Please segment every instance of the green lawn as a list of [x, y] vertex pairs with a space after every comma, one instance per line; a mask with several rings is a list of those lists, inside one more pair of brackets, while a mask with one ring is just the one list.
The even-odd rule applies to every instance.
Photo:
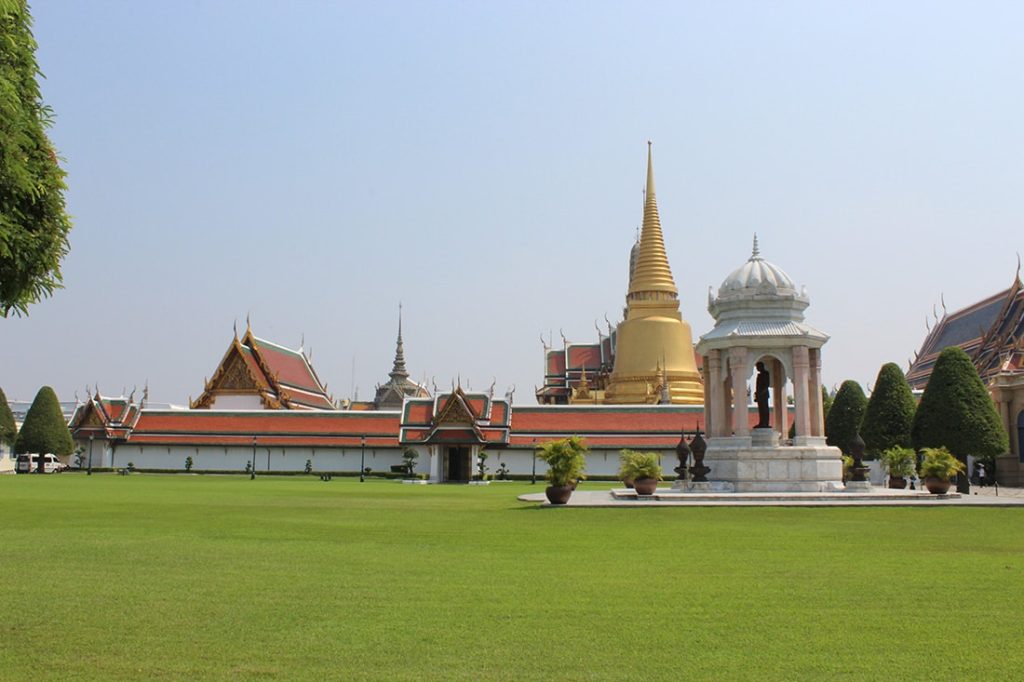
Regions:
[[542, 485], [408, 486], [389, 481], [319, 480], [313, 477], [131, 476], [0, 476], [0, 571], [0, 679], [214, 678], [580, 679], [716, 678], [721, 679], [1019, 679], [1024, 666], [1024, 509], [682, 509], [542, 509], [515, 501], [516, 494], [542, 490]]

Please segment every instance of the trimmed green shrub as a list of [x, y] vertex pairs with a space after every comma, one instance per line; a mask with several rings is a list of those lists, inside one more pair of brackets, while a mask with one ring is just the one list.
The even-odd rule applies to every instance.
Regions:
[[[917, 449], [929, 447], [945, 447], [965, 466], [967, 454], [987, 461], [991, 467], [995, 457], [1009, 451], [1009, 440], [992, 400], [969, 356], [960, 347], [949, 347], [941, 352], [935, 364], [915, 415], [911, 431], [913, 446]], [[964, 492], [970, 488], [961, 480], [957, 490]]]
[[901, 478], [912, 477], [916, 469], [916, 458], [914, 450], [908, 447], [895, 446], [885, 450], [880, 453], [880, 459], [884, 464], [890, 477]]
[[[38, 392], [26, 415], [25, 420], [15, 441], [14, 450], [16, 454], [49, 453], [60, 456], [70, 455], [74, 450], [74, 443], [61, 409], [58, 398], [51, 387], [43, 386]], [[39, 472], [43, 471], [42, 457]]]
[[68, 238], [72, 223], [65, 209], [65, 171], [60, 167], [57, 155], [46, 134], [53, 117], [53, 111], [43, 103], [38, 82], [39, 70], [35, 56], [37, 44], [31, 32], [32, 19], [25, 0], [6, 0], [0, 3], [0, 139], [0, 317], [7, 317], [10, 312], [25, 314], [29, 305], [49, 295], [61, 285], [60, 262], [69, 249]]
[[947, 448], [939, 447], [935, 448], [924, 448], [922, 462], [920, 466], [920, 478], [933, 477], [949, 481], [953, 476], [966, 470], [965, 465], [956, 458]]
[[538, 457], [548, 464], [547, 479], [553, 486], [565, 486], [584, 478], [585, 456], [589, 449], [584, 439], [578, 436], [545, 442], [539, 448]]
[[651, 452], [637, 452], [629, 450], [623, 450], [620, 456], [620, 476], [625, 480], [635, 481], [639, 479], [652, 478], [659, 481], [663, 480], [663, 473], [659, 463], [657, 453]]
[[2, 389], [0, 389], [0, 444], [9, 445], [13, 445], [17, 435], [16, 423], [5, 395]]
[[860, 431], [865, 444], [865, 451], [870, 458], [878, 457], [883, 451], [896, 447], [908, 448], [912, 445], [911, 429], [916, 408], [916, 404], [909, 385], [900, 367], [894, 363], [887, 363], [880, 368], [871, 397], [868, 401]]
[[867, 399], [859, 383], [853, 380], [844, 381], [836, 395], [825, 423], [826, 440], [828, 445], [838, 447], [845, 454], [850, 454], [850, 446], [859, 429], [862, 422], [867, 404]]

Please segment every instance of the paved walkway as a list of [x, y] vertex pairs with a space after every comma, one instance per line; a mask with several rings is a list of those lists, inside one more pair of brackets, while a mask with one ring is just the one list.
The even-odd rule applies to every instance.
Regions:
[[874, 487], [870, 491], [811, 493], [684, 493], [664, 486], [651, 496], [637, 496], [634, 491], [626, 489], [594, 491], [579, 490], [574, 492], [567, 505], [549, 505], [543, 492], [520, 495], [518, 499], [525, 502], [538, 503], [545, 507], [673, 507], [760, 506], [815, 507], [852, 506], [892, 506], [1019, 507], [1024, 509], [1024, 489], [998, 488], [998, 496], [995, 487], [973, 487], [970, 495], [949, 494], [945, 495], [933, 495], [925, 491], [895, 490]]

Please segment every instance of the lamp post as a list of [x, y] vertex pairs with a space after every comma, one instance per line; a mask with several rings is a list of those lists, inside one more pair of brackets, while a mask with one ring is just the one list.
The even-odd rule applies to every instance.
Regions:
[[536, 466], [537, 450], [536, 439], [533, 439], [532, 443], [533, 445], [532, 473], [531, 480], [531, 485], [536, 484]]
[[94, 435], [89, 435], [89, 454], [87, 474], [91, 476], [92, 472], [92, 460]]
[[365, 452], [366, 438], [364, 434], [360, 439], [361, 445], [361, 453], [360, 476], [360, 481], [361, 483], [365, 481]]
[[257, 444], [257, 437], [254, 435], [252, 439], [253, 451], [251, 466], [250, 476], [250, 480], [254, 480], [256, 476], [255, 471], [256, 452]]

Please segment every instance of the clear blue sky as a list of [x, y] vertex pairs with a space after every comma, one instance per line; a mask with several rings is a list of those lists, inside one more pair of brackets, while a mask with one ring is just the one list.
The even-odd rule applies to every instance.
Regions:
[[181, 402], [198, 394], [248, 312], [258, 335], [296, 347], [303, 333], [320, 376], [340, 398], [355, 384], [365, 400], [391, 367], [398, 301], [405, 305], [406, 355], [413, 378], [432, 377], [443, 387], [459, 374], [473, 388], [517, 386], [516, 401], [532, 401], [533, 385], [542, 382], [541, 332], [592, 341], [595, 319], [622, 315], [630, 244], [639, 221], [647, 139], [653, 139], [659, 204], [671, 263], [695, 337], [711, 328], [706, 294], [749, 256], [751, 234], [758, 231], [762, 253], [810, 290], [809, 322], [833, 336], [824, 353], [824, 379], [829, 386], [850, 377], [870, 384], [884, 361], [905, 364], [925, 334], [925, 319], [943, 291], [950, 312], [1011, 284], [1024, 209], [1024, 6], [1019, 3], [861, 2], [554, 3], [118, 2], [34, 2], [44, 96], [58, 117], [51, 134], [69, 170], [68, 204], [76, 222], [64, 268], [66, 289], [31, 309], [29, 318], [0, 320], [0, 384], [10, 398], [30, 399], [41, 384], [52, 384], [63, 400], [97, 382], [105, 394], [149, 382], [153, 401]]

